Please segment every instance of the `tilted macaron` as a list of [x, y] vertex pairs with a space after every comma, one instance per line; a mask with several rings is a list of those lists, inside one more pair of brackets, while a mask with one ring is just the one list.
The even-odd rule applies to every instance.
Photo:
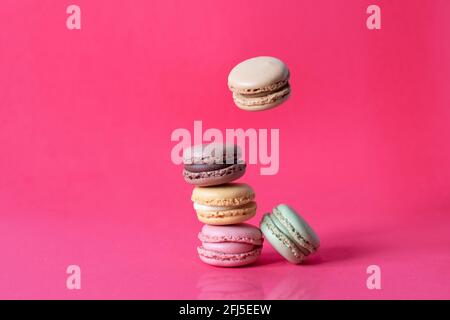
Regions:
[[204, 225], [198, 237], [202, 243], [197, 249], [200, 259], [204, 262], [211, 265], [223, 267], [232, 267], [246, 265], [255, 261], [260, 255], [263, 242], [261, 231], [257, 228], [248, 224], [235, 224], [237, 225], [218, 226], [208, 225]]
[[184, 150], [183, 155], [183, 159], [184, 167], [183, 174], [185, 181], [191, 184], [199, 186], [207, 186], [218, 185], [233, 181], [241, 177], [245, 172], [246, 166], [245, 162], [241, 159], [241, 150], [237, 145], [229, 144], [210, 143], [210, 144], [197, 145]]
[[296, 213], [294, 209], [286, 205], [282, 204], [274, 208], [272, 212], [264, 215], [260, 225], [261, 230], [268, 242], [285, 258], [292, 263], [297, 264], [302, 262], [309, 255], [316, 252], [320, 245], [320, 241], [317, 235], [304, 219]]
[[242, 183], [231, 183], [218, 186], [206, 187], [195, 187], [192, 194], [192, 199], [198, 218], [202, 223], [214, 225], [226, 225], [239, 223], [248, 220], [256, 214], [256, 203], [254, 202], [255, 194], [253, 190], [249, 185]]
[[252, 111], [257, 111], [266, 110], [278, 106], [289, 97], [291, 90], [289, 82], [290, 73], [284, 62], [276, 58], [272, 57], [261, 56], [249, 59], [242, 62], [233, 68], [228, 77], [228, 87], [233, 93], [233, 98], [236, 105], [243, 110]]

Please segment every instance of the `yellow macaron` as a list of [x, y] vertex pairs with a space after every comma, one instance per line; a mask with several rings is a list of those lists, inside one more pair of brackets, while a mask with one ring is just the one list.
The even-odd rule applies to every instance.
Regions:
[[203, 223], [213, 225], [225, 225], [241, 223], [253, 217], [256, 213], [256, 203], [254, 202], [255, 194], [252, 188], [248, 185], [244, 183], [230, 183], [222, 185], [209, 187], [198, 187], [194, 188], [191, 199], [194, 203], [194, 208], [197, 213], [198, 220]]

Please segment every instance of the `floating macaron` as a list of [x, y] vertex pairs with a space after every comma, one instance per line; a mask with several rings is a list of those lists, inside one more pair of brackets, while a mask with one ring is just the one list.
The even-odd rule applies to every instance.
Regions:
[[194, 203], [194, 208], [197, 214], [198, 219], [203, 223], [213, 225], [227, 225], [241, 223], [253, 217], [256, 213], [256, 203], [254, 202], [255, 194], [253, 190], [249, 185], [242, 183], [232, 183], [217, 186], [205, 187], [195, 187], [191, 198]]
[[258, 111], [270, 109], [275, 107], [287, 100], [290, 94], [291, 90], [289, 82], [290, 73], [285, 63], [279, 59], [272, 57], [262, 56], [249, 59], [242, 62], [233, 68], [228, 77], [228, 88], [232, 91], [235, 104], [241, 109], [249, 111]]
[[304, 219], [293, 209], [286, 205], [282, 204], [274, 208], [272, 212], [264, 215], [260, 225], [261, 230], [266, 240], [285, 258], [290, 262], [295, 264], [299, 264], [308, 256], [316, 252], [320, 245], [320, 241], [317, 235]]
[[257, 260], [260, 255], [263, 242], [261, 231], [257, 228], [248, 224], [235, 224], [237, 225], [218, 226], [208, 225], [204, 225], [198, 237], [202, 243], [197, 249], [200, 259], [207, 264], [222, 267], [233, 267], [246, 265], [252, 263]]
[[238, 145], [211, 143], [209, 144], [198, 145], [185, 149], [183, 153], [183, 159], [184, 167], [183, 174], [185, 181], [192, 185], [203, 186], [210, 186], [224, 184], [235, 180], [244, 175], [246, 168], [246, 164], [241, 158], [241, 151]]

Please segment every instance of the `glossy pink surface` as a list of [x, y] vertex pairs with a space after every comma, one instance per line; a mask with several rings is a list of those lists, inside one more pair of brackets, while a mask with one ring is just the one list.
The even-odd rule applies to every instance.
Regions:
[[[364, 298], [450, 298], [450, 51], [449, 0], [347, 1], [322, 0], [250, 1], [162, 1], [103, 1], [1, 0], [0, 13], [0, 298], [256, 298], [271, 299]], [[190, 199], [192, 188], [183, 181], [181, 167], [171, 164], [171, 132], [178, 127], [192, 130], [194, 120], [203, 120], [203, 128], [280, 128], [280, 170], [276, 176], [260, 176], [258, 165], [249, 165], [243, 180], [254, 188], [259, 209], [253, 225], [277, 203], [288, 203], [300, 211], [323, 240], [319, 253], [304, 265], [295, 266], [283, 261], [266, 242], [260, 261], [251, 267], [226, 270], [207, 266], [197, 258], [199, 224]], [[281, 107], [262, 113], [247, 113], [235, 107], [226, 84], [228, 72], [236, 63], [255, 55], [271, 55], [283, 59], [291, 69], [292, 98]], [[370, 31], [366, 28], [366, 7], [375, 2], [382, 8], [382, 30]], [[66, 28], [66, 7], [75, 2], [82, 9], [82, 29], [71, 31]], [[66, 289], [66, 267], [72, 263], [82, 267], [82, 290]], [[380, 265], [382, 273], [382, 290], [367, 290], [367, 266]]]

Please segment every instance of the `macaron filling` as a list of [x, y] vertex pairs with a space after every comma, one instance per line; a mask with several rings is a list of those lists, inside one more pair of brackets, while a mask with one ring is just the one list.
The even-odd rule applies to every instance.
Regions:
[[230, 242], [226, 243], [216, 242], [203, 242], [202, 247], [207, 250], [209, 251], [213, 251], [220, 252], [226, 254], [238, 254], [247, 252], [251, 251], [255, 249], [255, 245], [247, 243], [237, 242]]
[[185, 179], [194, 181], [200, 179], [210, 178], [215, 177], [221, 177], [229, 175], [236, 173], [244, 173], [246, 168], [246, 164], [244, 163], [238, 163], [240, 164], [224, 165], [225, 167], [221, 169], [208, 171], [210, 170], [204, 171], [194, 172], [189, 170], [185, 168], [183, 171], [183, 175]]
[[258, 246], [262, 245], [263, 241], [263, 239], [260, 235], [258, 236], [251, 236], [253, 237], [242, 235], [214, 235], [210, 234], [208, 235], [204, 233], [200, 232], [198, 236], [199, 240], [203, 243], [222, 243], [227, 242], [242, 243], [249, 244], [254, 246]]
[[197, 248], [198, 256], [211, 260], [225, 261], [244, 262], [252, 258], [257, 258], [261, 252], [261, 248], [259, 247], [247, 252], [239, 253], [224, 253], [216, 251], [206, 249], [202, 246]]
[[289, 82], [285, 86], [273, 92], [264, 92], [253, 94], [245, 94], [233, 92], [233, 98], [235, 102], [241, 105], [248, 106], [258, 106], [270, 104], [279, 101], [288, 97], [291, 93]]
[[218, 198], [214, 199], [204, 198], [200, 198], [193, 195], [192, 196], [192, 201], [199, 204], [206, 205], [212, 207], [216, 206], [217, 207], [227, 207], [227, 206], [235, 208], [242, 205], [252, 202], [256, 195], [252, 194], [251, 195], [232, 198], [226, 198], [222, 199]]
[[289, 79], [287, 77], [287, 79], [276, 82], [263, 87], [257, 88], [246, 88], [242, 89], [234, 87], [231, 85], [229, 85], [229, 88], [233, 93], [245, 95], [250, 95], [254, 94], [270, 92], [277, 91], [289, 84], [288, 83]]
[[184, 169], [192, 173], [199, 173], [209, 171], [214, 171], [224, 169], [233, 165], [234, 163], [232, 164], [186, 164], [184, 165]]
[[224, 211], [235, 210], [244, 208], [248, 208], [250, 206], [247, 204], [235, 206], [212, 206], [199, 204], [194, 202], [193, 206], [196, 211], [209, 212], [215, 212]]
[[239, 211], [223, 211], [221, 212], [209, 212], [211, 213], [203, 212], [197, 212], [197, 216], [201, 222], [214, 224], [212, 225], [222, 224], [222, 223], [226, 225], [231, 223], [223, 219], [230, 218], [243, 218], [238, 221], [233, 222], [236, 223], [242, 222], [249, 219], [257, 213], [255, 211], [251, 212]]

